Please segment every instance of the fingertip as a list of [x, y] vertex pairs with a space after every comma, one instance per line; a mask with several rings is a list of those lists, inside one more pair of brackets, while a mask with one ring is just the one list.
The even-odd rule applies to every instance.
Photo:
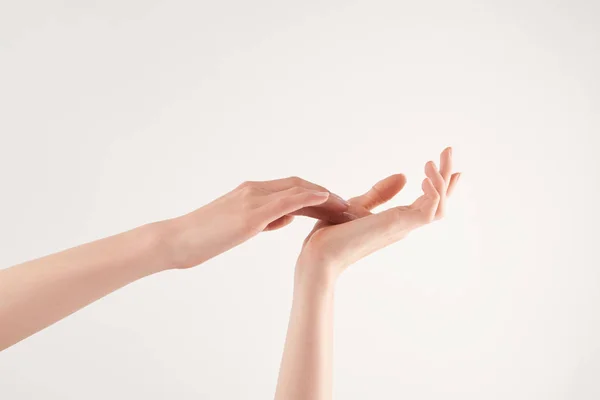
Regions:
[[402, 189], [406, 184], [407, 182], [407, 178], [404, 174], [400, 173], [401, 174], [396, 174], [398, 181], [401, 182]]
[[434, 161], [428, 161], [425, 165], [425, 174], [429, 177], [433, 176], [436, 173], [437, 169], [436, 165]]
[[426, 175], [427, 174], [428, 174], [431, 167], [431, 165], [429, 165], [433, 162], [431, 161], [429, 161], [425, 163], [424, 171]]
[[391, 175], [394, 177], [398, 180], [402, 180], [406, 181], [407, 180], [406, 176], [402, 173], [398, 173], [398, 174]]
[[336, 201], [340, 204], [345, 207], [347, 207], [349, 206], [349, 202], [340, 196], [334, 193], [329, 192], [330, 197]]
[[324, 191], [317, 191], [311, 193], [311, 196], [314, 201], [311, 201], [312, 204], [317, 205], [325, 203], [331, 196], [332, 195], [330, 192]]
[[448, 186], [447, 192], [447, 196], [451, 196], [461, 175], [460, 171], [456, 173], [452, 174], [449, 185]]
[[389, 191], [392, 196], [396, 194], [401, 190], [402, 190], [405, 185], [407, 181], [406, 176], [400, 173], [389, 176], [377, 183], [374, 187], [384, 191]]

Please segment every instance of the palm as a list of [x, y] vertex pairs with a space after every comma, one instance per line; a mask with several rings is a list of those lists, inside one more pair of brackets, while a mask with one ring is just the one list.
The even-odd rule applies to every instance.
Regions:
[[363, 195], [351, 199], [349, 212], [360, 217], [353, 221], [336, 225], [322, 221], [317, 222], [305, 241], [303, 247], [303, 252], [321, 259], [333, 259], [347, 265], [377, 250], [401, 239], [413, 230], [443, 216], [446, 198], [451, 192], [460, 174], [451, 174], [451, 152], [447, 148], [441, 155], [439, 172], [432, 161], [427, 163], [425, 169], [427, 178], [422, 183], [423, 194], [410, 205], [391, 208], [379, 213], [371, 213], [372, 209], [392, 199], [405, 186], [406, 178], [401, 174], [393, 175], [377, 183], [373, 188]]

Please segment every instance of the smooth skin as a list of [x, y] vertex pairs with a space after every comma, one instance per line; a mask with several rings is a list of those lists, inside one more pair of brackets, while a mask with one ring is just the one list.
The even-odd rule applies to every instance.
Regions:
[[393, 198], [405, 185], [407, 179], [401, 174], [391, 176], [379, 182], [367, 193], [350, 200], [350, 211], [361, 218], [347, 223], [336, 225], [321, 221], [317, 223], [305, 241], [296, 265], [292, 308], [276, 392], [275, 400], [330, 400], [332, 396], [332, 369], [333, 311], [335, 284], [342, 272], [351, 264], [372, 253], [406, 237], [412, 231], [443, 217], [447, 200], [457, 184], [460, 174], [452, 172], [452, 148], [447, 148], [441, 153], [439, 171], [432, 160], [425, 165], [426, 178], [422, 182], [423, 194], [410, 205], [392, 208], [373, 215], [371, 210]]
[[180, 217], [150, 224], [116, 235], [0, 271], [0, 351], [12, 345], [117, 289], [146, 276], [169, 269], [186, 269], [202, 263], [264, 231], [278, 229], [290, 223], [295, 215], [305, 215], [319, 220], [304, 242], [296, 266], [292, 309], [276, 392], [276, 400], [329, 400], [332, 396], [332, 347], [334, 290], [337, 279], [348, 266], [367, 255], [403, 238], [412, 231], [443, 216], [447, 199], [456, 185], [460, 174], [452, 172], [452, 149], [448, 148], [441, 153], [439, 171], [432, 161], [426, 164], [421, 196], [410, 205], [392, 208], [374, 215], [371, 210], [393, 198], [405, 185], [407, 179], [401, 174], [393, 175], [377, 183], [370, 191], [347, 202], [322, 187], [296, 177], [264, 182], [247, 182], [202, 208]]
[[192, 267], [232, 248], [263, 231], [278, 229], [290, 223], [296, 214], [314, 217], [332, 224], [345, 222], [358, 218], [348, 212], [348, 203], [322, 187], [296, 177], [264, 182], [247, 182], [202, 208], [181, 217], [145, 225], [129, 231], [5, 269], [0, 271], [0, 351], [5, 349], [117, 289], [141, 278], [168, 269], [180, 269]]

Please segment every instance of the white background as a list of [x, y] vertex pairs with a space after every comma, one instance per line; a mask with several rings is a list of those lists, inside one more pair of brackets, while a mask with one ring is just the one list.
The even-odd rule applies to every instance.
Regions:
[[[595, 1], [327, 1], [1, 1], [0, 13], [0, 268], [195, 209], [246, 180], [262, 180], [298, 175], [348, 197], [362, 193], [381, 177], [403, 171], [410, 181], [392, 205], [408, 203], [417, 195], [425, 162], [451, 144], [462, 177], [447, 218], [356, 264], [342, 277], [337, 287], [335, 333], [335, 397], [339, 399], [596, 399], [600, 397], [600, 258], [598, 254], [600, 185], [600, 4]], [[294, 261], [311, 221], [300, 219], [284, 231], [265, 234], [193, 270], [164, 273], [133, 283], [0, 354], [0, 399], [269, 399], [273, 395], [290, 307]]]

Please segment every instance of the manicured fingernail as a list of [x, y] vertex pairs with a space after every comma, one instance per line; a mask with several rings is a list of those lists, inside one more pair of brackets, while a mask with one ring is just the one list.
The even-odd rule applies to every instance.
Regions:
[[330, 193], [328, 192], [315, 192], [314, 195], [320, 197], [329, 197]]
[[349, 205], [348, 201], [347, 201], [341, 197], [333, 193], [330, 194], [333, 196], [341, 202], [346, 205]]

